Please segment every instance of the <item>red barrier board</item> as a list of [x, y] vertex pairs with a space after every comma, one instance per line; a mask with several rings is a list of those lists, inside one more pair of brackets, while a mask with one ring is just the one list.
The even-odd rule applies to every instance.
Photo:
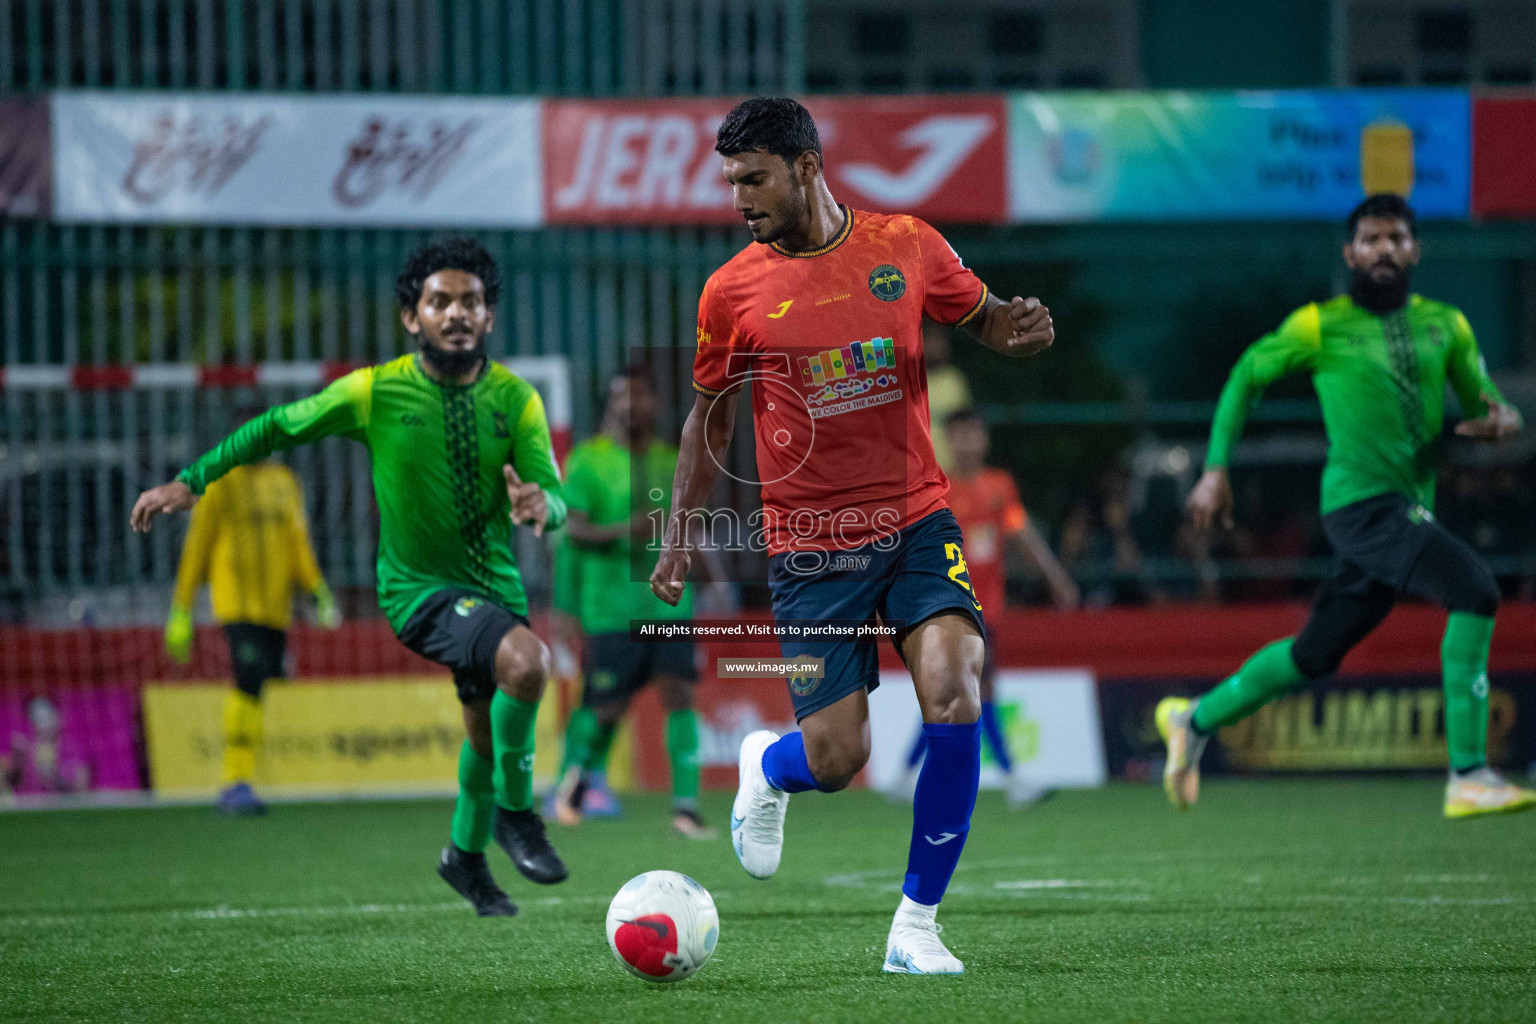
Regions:
[[1493, 218], [1536, 218], [1536, 95], [1474, 96], [1472, 115], [1472, 190], [1471, 205], [1473, 216]]
[[[714, 148], [716, 129], [734, 101], [729, 99], [637, 101], [547, 101], [544, 110], [542, 144], [547, 222], [592, 224], [739, 223]], [[837, 200], [871, 211], [911, 213], [936, 222], [1000, 223], [1005, 217], [1006, 110], [1002, 95], [944, 97], [819, 98], [807, 101], [821, 135], [829, 186]]]
[[[1000, 666], [1021, 668], [1075, 667], [1092, 669], [1099, 678], [1212, 678], [1229, 674], [1264, 643], [1296, 632], [1307, 618], [1306, 604], [1220, 606], [1176, 605], [1152, 609], [1124, 608], [1067, 612], [1012, 608], [988, 622]], [[150, 627], [61, 630], [0, 627], [0, 685], [48, 686], [63, 681], [78, 683], [221, 678], [229, 675], [228, 647], [218, 626], [200, 627], [190, 666], [175, 666], [164, 653], [162, 630]], [[382, 619], [347, 621], [334, 633], [296, 624], [288, 640], [298, 674], [310, 678], [443, 673], [443, 669], [403, 648]], [[1344, 660], [1341, 674], [1436, 673], [1446, 613], [1431, 607], [1404, 603]], [[1536, 603], [1511, 603], [1499, 608], [1490, 664], [1492, 672], [1536, 672]], [[704, 681], [714, 683], [717, 657], [776, 653], [775, 641], [705, 644]], [[789, 703], [777, 680], [733, 680], [728, 686], [743, 691], [765, 689], [758, 702], [768, 719], [787, 711]], [[889, 643], [881, 646], [881, 662], [887, 669], [901, 666]], [[768, 622], [767, 613], [746, 613], [745, 621]], [[542, 617], [534, 617], [535, 633], [549, 636]]]

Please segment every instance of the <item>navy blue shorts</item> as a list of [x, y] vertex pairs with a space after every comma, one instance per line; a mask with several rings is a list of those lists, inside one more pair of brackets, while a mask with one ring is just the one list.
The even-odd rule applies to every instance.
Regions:
[[[892, 639], [898, 652], [907, 632], [937, 614], [954, 611], [968, 615], [985, 638], [983, 613], [972, 592], [962, 550], [962, 533], [952, 512], [946, 507], [899, 531], [894, 538], [873, 542], [849, 551], [788, 553], [772, 556], [769, 565], [769, 584], [776, 623], [874, 623], [876, 619], [899, 630]], [[878, 639], [847, 640], [780, 638], [782, 658], [809, 656], [825, 660], [823, 678], [798, 677], [788, 680], [797, 721], [861, 689], [873, 690], [879, 683]]]

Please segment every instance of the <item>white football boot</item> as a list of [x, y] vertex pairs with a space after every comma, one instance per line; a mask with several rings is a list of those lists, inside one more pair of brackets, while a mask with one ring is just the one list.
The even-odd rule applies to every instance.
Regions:
[[943, 927], [935, 921], [936, 907], [925, 907], [904, 897], [896, 913], [889, 933], [883, 971], [887, 973], [938, 975], [963, 974], [964, 964], [948, 950], [939, 937]]
[[739, 788], [733, 804], [730, 825], [732, 844], [744, 869], [759, 880], [771, 877], [779, 867], [783, 842], [783, 825], [789, 794], [774, 788], [769, 784], [762, 767], [763, 752], [780, 737], [771, 731], [761, 730], [748, 734], [742, 741], [739, 758]]

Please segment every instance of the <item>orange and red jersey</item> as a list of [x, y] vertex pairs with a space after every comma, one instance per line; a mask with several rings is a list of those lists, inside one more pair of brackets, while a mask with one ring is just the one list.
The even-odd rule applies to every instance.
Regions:
[[890, 534], [943, 507], [948, 484], [935, 458], [931, 439], [921, 329], [923, 315], [948, 325], [964, 324], [984, 310], [988, 290], [933, 228], [912, 216], [874, 214], [842, 207], [846, 222], [836, 236], [820, 249], [793, 253], [772, 244], [751, 244], [709, 277], [700, 299], [693, 386], [706, 398], [750, 382], [767, 546], [772, 555], [794, 550], [847, 550]]
[[962, 531], [965, 557], [974, 594], [986, 612], [1000, 611], [1005, 602], [1005, 542], [1007, 537], [1025, 528], [1027, 517], [1013, 480], [1007, 472], [996, 468], [986, 468], [967, 479], [951, 479], [948, 501]]

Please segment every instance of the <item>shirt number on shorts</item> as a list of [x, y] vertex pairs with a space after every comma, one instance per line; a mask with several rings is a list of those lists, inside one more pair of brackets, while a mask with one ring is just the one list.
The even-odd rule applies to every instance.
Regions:
[[981, 605], [976, 599], [968, 578], [968, 569], [961, 546], [955, 543], [946, 543], [945, 548], [946, 557], [951, 564], [948, 573], [949, 579], [967, 591], [973, 603], [977, 609], [981, 609]]

